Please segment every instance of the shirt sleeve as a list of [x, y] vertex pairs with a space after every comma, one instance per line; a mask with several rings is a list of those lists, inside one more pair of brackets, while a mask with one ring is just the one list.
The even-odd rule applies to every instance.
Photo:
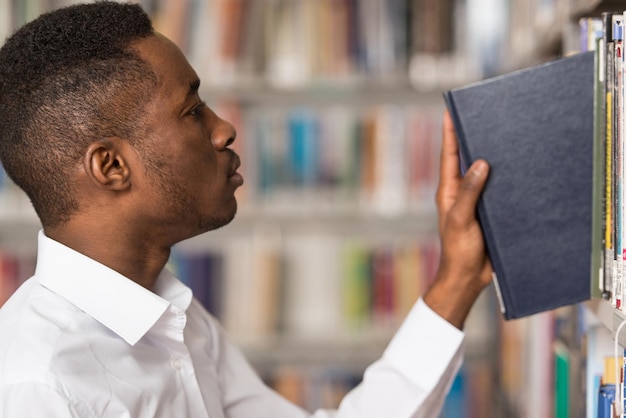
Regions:
[[0, 417], [5, 418], [41, 417], [54, 418], [87, 418], [94, 416], [85, 410], [78, 411], [73, 403], [65, 396], [54, 388], [44, 383], [34, 382], [23, 382], [0, 387]]
[[362, 383], [347, 395], [342, 402], [336, 415], [315, 414], [316, 418], [335, 416], [339, 418], [394, 416], [400, 418], [435, 417], [439, 416], [445, 398], [462, 363], [464, 333], [447, 322], [428, 307], [420, 298], [394, 337], [381, 358], [366, 370]]
[[225, 403], [226, 417], [237, 418], [269, 413], [268, 417], [365, 418], [396, 417], [400, 418], [437, 417], [454, 378], [462, 363], [464, 334], [435, 313], [420, 298], [392, 340], [380, 359], [367, 368], [362, 382], [345, 397], [337, 410], [318, 410], [311, 415], [283, 399], [264, 385], [254, 372], [238, 349], [232, 345], [224, 335], [220, 335], [220, 347], [219, 371]]

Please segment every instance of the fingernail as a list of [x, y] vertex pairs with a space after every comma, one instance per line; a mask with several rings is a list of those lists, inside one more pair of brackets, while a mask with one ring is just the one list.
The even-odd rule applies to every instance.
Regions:
[[482, 177], [485, 173], [487, 169], [487, 163], [481, 160], [477, 160], [474, 164], [473, 170], [472, 170], [475, 175]]

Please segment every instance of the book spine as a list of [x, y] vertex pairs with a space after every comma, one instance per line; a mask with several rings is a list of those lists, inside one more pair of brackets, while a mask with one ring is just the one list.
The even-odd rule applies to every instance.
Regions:
[[570, 417], [569, 405], [570, 381], [570, 355], [568, 349], [561, 342], [556, 342], [554, 350], [554, 391], [555, 395], [554, 404], [554, 418], [566, 418]]
[[[592, 27], [583, 34], [590, 45], [589, 49], [595, 51], [594, 62], [594, 143], [593, 158], [594, 164], [593, 175], [592, 242], [591, 275], [592, 286], [591, 293], [594, 298], [609, 298], [610, 292], [604, 281], [604, 242], [605, 226], [604, 219], [605, 203], [604, 199], [605, 183], [605, 170], [604, 149], [605, 145], [604, 128], [604, 68], [603, 43], [601, 26], [603, 22], [598, 18], [588, 19], [584, 18], [580, 20], [589, 20], [588, 27]], [[599, 25], [600, 31], [596, 29]]]
[[294, 181], [294, 186], [299, 187], [311, 187], [315, 185], [318, 180], [317, 176], [319, 171], [317, 154], [319, 149], [316, 123], [314, 115], [306, 111], [299, 111], [290, 115], [288, 123], [289, 129], [289, 156], [291, 177]]
[[626, 162], [624, 159], [626, 155], [626, 143], [624, 135], [624, 46], [623, 41], [624, 13], [614, 15], [613, 37], [615, 40], [616, 78], [617, 76], [616, 85], [617, 108], [616, 115], [616, 131], [617, 143], [619, 144], [618, 151], [619, 170], [618, 175], [619, 193], [618, 198], [619, 222], [618, 226], [619, 248], [617, 255], [620, 267], [619, 270], [621, 286], [620, 303], [621, 308], [624, 309], [624, 300], [626, 289], [626, 233], [625, 229], [626, 223], [626, 212], [625, 208], [626, 202]]
[[624, 381], [626, 374], [626, 349], [623, 350], [622, 357], [622, 366], [620, 370], [620, 388], [619, 392], [621, 408], [622, 417], [626, 416], [626, 385]]
[[613, 41], [607, 42], [606, 61], [606, 67], [607, 71], [605, 96], [606, 102], [606, 170], [607, 177], [606, 186], [606, 194], [607, 208], [606, 212], [607, 226], [605, 239], [606, 241], [606, 250], [607, 266], [609, 270], [611, 287], [611, 298], [614, 308], [617, 302], [616, 297], [616, 291], [618, 284], [616, 273], [615, 252], [614, 244], [615, 228], [615, 201], [614, 197], [615, 169], [614, 159], [615, 151], [613, 131], [614, 107], [613, 97], [614, 85], [614, 54]]
[[613, 133], [615, 148], [615, 154], [614, 158], [615, 164], [615, 172], [614, 176], [615, 186], [615, 241], [616, 285], [615, 304], [616, 308], [621, 309], [622, 305], [624, 283], [623, 282], [623, 242], [622, 238], [623, 220], [623, 154], [622, 120], [622, 96], [623, 54], [622, 47], [623, 31], [622, 33], [623, 16], [615, 13], [612, 18], [613, 31], [612, 32], [614, 58], [613, 60], [614, 68], [613, 72], [614, 76], [613, 87]]
[[619, 384], [615, 375], [616, 365], [615, 363], [616, 359], [609, 356], [604, 358], [604, 371], [602, 376], [601, 383], [598, 393], [597, 408], [597, 418], [615, 418], [615, 404], [617, 393], [617, 388]]

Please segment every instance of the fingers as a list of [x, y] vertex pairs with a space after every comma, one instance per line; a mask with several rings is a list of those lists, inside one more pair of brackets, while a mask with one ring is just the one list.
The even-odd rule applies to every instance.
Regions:
[[444, 114], [443, 123], [443, 132], [442, 147], [440, 157], [440, 180], [444, 185], [445, 182], [457, 180], [461, 177], [459, 162], [458, 145], [456, 135], [451, 117], [447, 109]]
[[460, 185], [454, 206], [454, 210], [458, 221], [462, 223], [471, 222], [475, 216], [475, 209], [479, 198], [483, 190], [487, 180], [489, 172], [489, 165], [483, 160], [476, 160], [467, 171]]
[[439, 217], [439, 228], [441, 232], [450, 211], [454, 208], [453, 215], [457, 223], [471, 223], [475, 218], [475, 211], [477, 202], [484, 187], [489, 173], [489, 165], [483, 160], [475, 161], [462, 177], [460, 170], [459, 149], [456, 135], [450, 113], [445, 111], [443, 121], [443, 134], [440, 165], [440, 175], [436, 198]]
[[441, 146], [441, 150], [439, 166], [439, 184], [437, 188], [436, 202], [437, 204], [439, 232], [442, 233], [444, 224], [451, 207], [454, 205], [460, 186], [462, 180], [459, 156], [459, 148], [450, 113], [446, 110], [443, 116], [443, 138]]
[[450, 208], [454, 203], [461, 178], [459, 162], [458, 146], [453, 124], [449, 114], [446, 110], [443, 120], [442, 145], [440, 153], [439, 180], [436, 196], [436, 201], [440, 217], [440, 228], [441, 222]]

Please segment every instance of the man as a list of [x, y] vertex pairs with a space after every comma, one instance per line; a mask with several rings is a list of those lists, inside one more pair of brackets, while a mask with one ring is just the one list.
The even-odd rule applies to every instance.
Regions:
[[[42, 223], [36, 272], [0, 310], [0, 417], [304, 417], [309, 415], [265, 387], [216, 321], [192, 298], [190, 290], [164, 270], [172, 246], [177, 242], [225, 225], [234, 218], [237, 206], [234, 193], [244, 180], [237, 172], [239, 158], [229, 147], [235, 139], [234, 128], [208, 108], [198, 96], [199, 79], [178, 48], [154, 30], [139, 6], [104, 2], [65, 8], [42, 16], [16, 32], [0, 50], [0, 159], [10, 177], [27, 193]], [[456, 142], [450, 120], [446, 116], [437, 203], [443, 252], [435, 283], [416, 304], [379, 361], [369, 367], [361, 384], [344, 399], [338, 411], [316, 411], [314, 417], [436, 417], [462, 359], [463, 323], [480, 292], [490, 283], [491, 269], [473, 210], [488, 173], [486, 162], [476, 162], [462, 179], [459, 174]]]

